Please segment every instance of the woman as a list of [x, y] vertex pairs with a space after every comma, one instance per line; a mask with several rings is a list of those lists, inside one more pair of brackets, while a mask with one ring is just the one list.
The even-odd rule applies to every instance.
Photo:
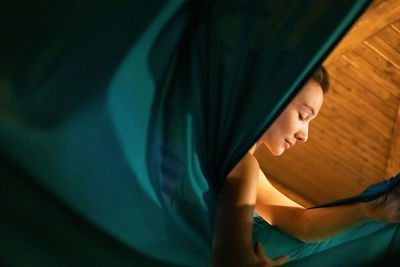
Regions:
[[[390, 222], [400, 222], [400, 213], [398, 209], [400, 201], [393, 190], [390, 194], [368, 203], [357, 203], [328, 208], [306, 209], [289, 199], [278, 191], [270, 184], [261, 170], [256, 159], [253, 154], [257, 146], [263, 142], [273, 155], [278, 156], [297, 142], [306, 142], [308, 138], [308, 131], [309, 123], [319, 114], [323, 101], [323, 95], [329, 88], [329, 79], [325, 70], [322, 66], [308, 82], [258, 141], [233, 169], [228, 175], [220, 195], [214, 232], [213, 253], [212, 264], [220, 266], [273, 266], [282, 264], [288, 261], [288, 256], [282, 256], [273, 260], [266, 257], [259, 242], [253, 247], [251, 238], [254, 210], [270, 224], [304, 242], [312, 242], [326, 239], [343, 232], [348, 229], [372, 219]], [[376, 209], [378, 203], [382, 204]]]

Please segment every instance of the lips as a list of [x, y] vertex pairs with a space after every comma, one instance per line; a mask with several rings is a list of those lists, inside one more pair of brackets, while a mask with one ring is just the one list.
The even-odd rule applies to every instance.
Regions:
[[289, 142], [289, 141], [285, 139], [285, 145], [286, 149], [289, 149], [292, 145], [293, 147], [293, 144]]

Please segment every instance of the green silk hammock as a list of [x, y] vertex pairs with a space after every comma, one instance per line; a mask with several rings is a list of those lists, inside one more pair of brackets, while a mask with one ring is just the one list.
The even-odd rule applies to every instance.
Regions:
[[[89, 1], [63, 2], [45, 0], [22, 3], [6, 2], [1, 9], [0, 80], [0, 162], [1, 169], [0, 264], [5, 265], [69, 266], [74, 265], [127, 266], [207, 266], [210, 260], [213, 226], [218, 192], [225, 176], [286, 106], [355, 20], [367, 8], [368, 0], [347, 1], [339, 0], [269, 1], [265, 0], [175, 1]], [[253, 238], [263, 243], [268, 257], [286, 254], [291, 257], [290, 266], [337, 266], [345, 263], [350, 266], [364, 266], [385, 258], [399, 250], [400, 236], [398, 225], [373, 222], [362, 225], [328, 241], [305, 244], [273, 228], [259, 217], [255, 217]], [[378, 184], [350, 201], [364, 201], [381, 195], [399, 180], [399, 176], [388, 183]]]

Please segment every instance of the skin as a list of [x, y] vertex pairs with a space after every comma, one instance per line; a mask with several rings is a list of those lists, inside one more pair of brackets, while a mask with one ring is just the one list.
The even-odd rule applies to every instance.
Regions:
[[253, 214], [254, 210], [270, 224], [304, 242], [313, 242], [323, 240], [343, 232], [368, 220], [376, 220], [390, 222], [400, 222], [400, 190], [399, 186], [386, 195], [368, 203], [359, 203], [328, 208], [306, 209], [288, 198], [273, 187], [260, 169], [257, 161], [253, 154], [258, 145], [264, 143], [273, 155], [279, 156], [299, 141], [306, 142], [308, 138], [309, 123], [319, 114], [323, 101], [323, 92], [319, 84], [312, 80], [310, 80], [264, 134], [228, 175], [219, 196], [214, 232], [212, 262], [212, 266], [276, 266], [287, 263], [288, 259], [285, 255], [272, 260], [264, 254], [261, 244], [253, 244], [252, 235]]
[[288, 143], [290, 143], [290, 147], [296, 144], [296, 142], [306, 142], [308, 139], [308, 135], [309, 123], [318, 115], [323, 103], [323, 92], [319, 84], [312, 80], [305, 85], [305, 86], [274, 122], [256, 144], [264, 143], [273, 155], [278, 156], [284, 153], [285, 150], [288, 149]]

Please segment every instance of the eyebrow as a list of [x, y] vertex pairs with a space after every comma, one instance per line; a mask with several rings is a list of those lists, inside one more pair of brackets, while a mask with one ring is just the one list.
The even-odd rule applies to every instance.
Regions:
[[307, 107], [311, 110], [313, 116], [315, 114], [314, 109], [308, 105], [306, 104], [302, 104]]

